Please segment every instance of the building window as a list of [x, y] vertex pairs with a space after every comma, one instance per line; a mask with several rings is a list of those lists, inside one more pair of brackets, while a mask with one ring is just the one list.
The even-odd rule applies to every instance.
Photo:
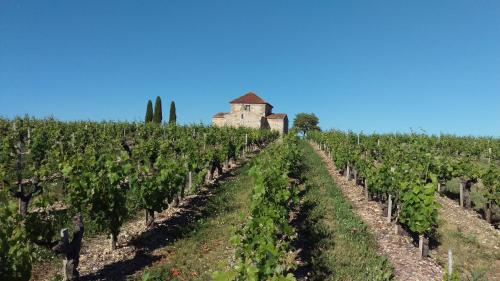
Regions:
[[245, 111], [250, 111], [250, 105], [245, 105], [244, 108]]
[[244, 115], [242, 113], [241, 115], [241, 119], [244, 119]]

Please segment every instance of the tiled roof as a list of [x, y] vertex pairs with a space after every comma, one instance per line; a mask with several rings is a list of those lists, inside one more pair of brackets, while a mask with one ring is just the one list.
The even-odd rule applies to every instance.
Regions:
[[227, 114], [229, 113], [222, 112], [218, 112], [220, 113], [216, 113], [213, 117], [214, 118], [222, 118]]
[[268, 119], [283, 119], [287, 117], [287, 114], [281, 113], [277, 113], [275, 114], [271, 114], [266, 117]]
[[258, 96], [254, 93], [252, 92], [250, 92], [246, 94], [236, 99], [235, 99], [230, 102], [232, 104], [236, 103], [237, 104], [266, 104], [270, 105], [270, 104]]

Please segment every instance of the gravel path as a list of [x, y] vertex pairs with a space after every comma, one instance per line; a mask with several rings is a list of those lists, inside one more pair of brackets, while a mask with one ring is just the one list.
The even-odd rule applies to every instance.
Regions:
[[421, 281], [442, 280], [443, 273], [442, 269], [433, 259], [427, 258], [420, 258], [418, 250], [412, 243], [412, 238], [395, 234], [394, 229], [394, 224], [388, 223], [382, 215], [382, 211], [377, 202], [371, 201], [367, 202], [364, 198], [364, 194], [361, 188], [352, 181], [346, 181], [345, 177], [341, 176], [331, 160], [324, 152], [319, 150], [314, 144], [310, 144], [326, 164], [330, 174], [346, 198], [352, 203], [355, 213], [362, 218], [365, 223], [370, 227], [379, 246], [379, 254], [387, 256], [391, 262], [395, 269], [395, 276], [397, 280], [402, 280], [406, 281], [415, 280]]

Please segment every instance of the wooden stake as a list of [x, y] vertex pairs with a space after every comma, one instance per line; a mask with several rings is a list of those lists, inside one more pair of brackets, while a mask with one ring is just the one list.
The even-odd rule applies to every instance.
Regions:
[[421, 234], [419, 236], [419, 252], [421, 257], [423, 257], [424, 236], [425, 235]]
[[[66, 245], [70, 244], [69, 243], [69, 233], [67, 228], [63, 229], [62, 229], [60, 233], [61, 241], [63, 243]], [[64, 257], [62, 262], [63, 266], [62, 267], [63, 281], [69, 280], [69, 278], [67, 270], [67, 264], [68, 260], [67, 257]]]
[[204, 137], [203, 151], [207, 150], [206, 149], [206, 139], [207, 137], [205, 132]]
[[192, 192], [192, 171], [189, 171], [188, 176], [188, 188], [189, 192]]
[[429, 241], [427, 237], [426, 237], [422, 234], [420, 234], [419, 237], [419, 251], [421, 255], [421, 258], [424, 258], [428, 256], [429, 248]]
[[350, 168], [349, 163], [346, 168], [346, 180], [349, 181], [350, 172]]
[[438, 193], [441, 193], [441, 183], [438, 182], [437, 185], [437, 189]]
[[459, 186], [460, 192], [460, 206], [463, 207], [464, 207], [464, 183], [462, 182], [461, 181], [459, 185], [460, 187]]
[[28, 128], [27, 135], [28, 133], [27, 138], [27, 146], [30, 147], [31, 141], [31, 128]]
[[393, 195], [389, 194], [388, 205], [388, 209], [387, 222], [390, 223], [392, 218], [392, 196]]
[[365, 191], [364, 189], [365, 193], [365, 197], [366, 201], [369, 201], [369, 197], [368, 184], [367, 180], [365, 180], [365, 189], [364, 187]]
[[111, 234], [110, 241], [110, 248], [112, 251], [116, 249], [117, 241], [117, 237], [115, 235]]
[[453, 271], [453, 266], [452, 251], [450, 248], [448, 251], [448, 280], [451, 280], [451, 276]]
[[485, 220], [489, 223], [493, 222], [492, 221], [492, 204], [494, 204], [490, 201], [488, 201], [485, 206]]

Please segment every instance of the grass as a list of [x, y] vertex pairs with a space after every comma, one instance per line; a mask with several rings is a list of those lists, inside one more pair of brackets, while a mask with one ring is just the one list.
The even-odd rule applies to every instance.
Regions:
[[234, 179], [220, 185], [212, 198], [211, 197], [203, 211], [202, 219], [198, 220], [194, 226], [189, 227], [190, 233], [183, 239], [179, 240], [159, 251], [165, 256], [160, 262], [147, 269], [138, 280], [212, 280], [211, 276], [214, 271], [228, 270], [234, 261], [234, 247], [229, 241], [235, 229], [243, 223], [248, 212], [252, 187], [252, 181], [247, 172], [248, 172], [249, 163], [235, 171], [238, 176]]
[[[482, 212], [484, 208], [486, 203], [486, 198], [481, 194], [484, 187], [481, 183], [476, 183], [471, 189], [471, 194], [470, 192], [471, 200], [473, 205], [473, 209], [478, 212]], [[451, 199], [455, 201], [459, 204], [459, 193], [460, 195], [459, 182], [460, 182], [459, 178], [454, 178], [446, 183], [444, 190], [444, 195]]]
[[443, 219], [438, 219], [438, 229], [439, 245], [436, 251], [435, 257], [441, 266], [447, 267], [447, 257], [448, 249], [453, 249], [453, 259], [454, 269], [462, 276], [462, 280], [497, 280], [492, 277], [498, 274], [498, 269], [495, 269], [500, 259], [500, 251], [484, 246], [476, 236], [471, 234], [466, 234], [459, 230], [454, 222], [448, 222]]
[[[362, 220], [354, 214], [351, 206], [342, 196], [341, 192], [335, 185], [318, 155], [305, 142], [301, 144], [305, 152], [305, 166], [306, 191], [304, 198], [305, 221], [300, 228], [307, 243], [305, 251], [309, 251], [308, 265], [313, 274], [308, 280], [390, 280], [393, 274], [393, 270], [387, 259], [378, 255], [376, 241]], [[247, 174], [248, 164], [237, 171], [238, 177], [221, 185], [216, 193], [209, 201], [205, 210], [208, 215], [191, 227], [188, 235], [161, 250], [164, 258], [137, 276], [136, 280], [211, 280], [212, 272], [229, 270], [234, 263], [234, 247], [229, 241], [235, 229], [243, 224], [249, 208], [253, 180]]]
[[305, 163], [306, 169], [305, 174], [307, 190], [304, 200], [308, 210], [305, 229], [311, 238], [311, 264], [313, 273], [312, 280], [391, 280], [393, 275], [393, 269], [387, 259], [378, 255], [376, 241], [362, 220], [353, 213], [352, 207], [343, 197], [340, 191], [331, 178], [325, 165], [309, 145], [303, 142], [305, 154]]

